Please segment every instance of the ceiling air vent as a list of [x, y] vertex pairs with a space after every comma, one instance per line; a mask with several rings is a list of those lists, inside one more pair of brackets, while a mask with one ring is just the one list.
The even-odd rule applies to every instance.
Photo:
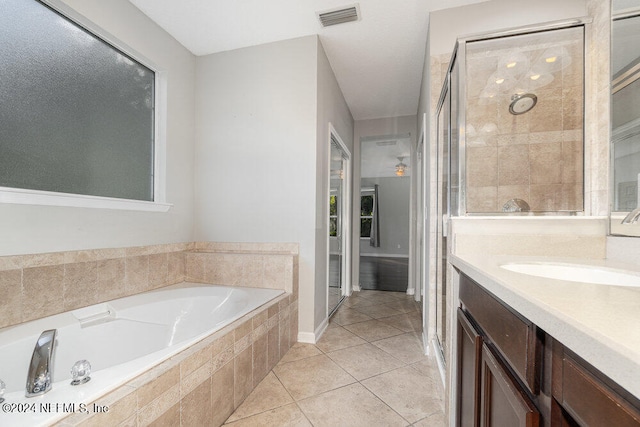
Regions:
[[358, 4], [354, 4], [354, 5], [326, 11], [317, 13], [319, 19], [323, 27], [327, 27], [330, 26], [359, 20], [359, 8]]

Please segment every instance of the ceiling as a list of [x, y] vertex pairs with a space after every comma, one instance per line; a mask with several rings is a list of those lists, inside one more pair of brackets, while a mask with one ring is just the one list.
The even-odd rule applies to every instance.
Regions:
[[352, 114], [355, 120], [412, 115], [417, 113], [418, 102], [427, 36], [428, 12], [480, 2], [486, 0], [361, 0], [359, 4], [361, 20], [324, 28], [319, 23], [316, 13], [335, 8], [353, 5], [354, 1], [346, 0], [128, 0], [196, 55], [203, 55], [314, 34], [318, 34]]

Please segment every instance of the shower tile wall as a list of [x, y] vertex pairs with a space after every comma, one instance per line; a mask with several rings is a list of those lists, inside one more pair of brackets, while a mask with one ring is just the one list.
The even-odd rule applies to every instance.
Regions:
[[[467, 44], [467, 141], [466, 147], [467, 211], [476, 213], [501, 212], [504, 204], [512, 198], [524, 199], [534, 211], [581, 211], [583, 207], [583, 55], [582, 29], [575, 28]], [[533, 109], [521, 115], [513, 115], [508, 111], [512, 95], [526, 92], [535, 93], [538, 102]], [[564, 56], [558, 55], [558, 70], [545, 75], [536, 70], [535, 64], [544, 63], [549, 48], [564, 48]], [[519, 77], [509, 83], [509, 73], [501, 74], [500, 68], [510, 61], [510, 56], [526, 64]], [[506, 76], [506, 81], [501, 82], [502, 87], [494, 81]], [[535, 81], [530, 77], [542, 74]]]

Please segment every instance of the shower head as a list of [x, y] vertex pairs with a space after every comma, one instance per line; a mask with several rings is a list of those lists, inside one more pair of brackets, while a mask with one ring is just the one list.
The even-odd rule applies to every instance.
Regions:
[[536, 105], [537, 101], [537, 96], [531, 93], [527, 93], [523, 94], [516, 94], [511, 97], [512, 102], [509, 106], [509, 112], [514, 115], [518, 115], [523, 114], [529, 111]]

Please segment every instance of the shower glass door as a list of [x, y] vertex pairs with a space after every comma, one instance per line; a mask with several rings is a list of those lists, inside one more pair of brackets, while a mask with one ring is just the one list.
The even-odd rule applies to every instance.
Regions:
[[584, 26], [576, 25], [572, 27], [536, 31], [528, 30], [522, 34], [491, 36], [477, 40], [468, 40], [464, 44], [465, 75], [459, 86], [466, 100], [461, 109], [465, 115], [465, 138], [460, 155], [461, 161], [467, 163], [461, 169], [464, 194], [460, 198], [462, 213], [525, 215], [550, 212], [571, 214], [583, 210], [584, 179], [583, 146], [584, 111]]
[[436, 346], [443, 361], [445, 362], [446, 346], [446, 295], [447, 273], [447, 252], [446, 219], [448, 214], [449, 198], [449, 154], [451, 119], [451, 99], [449, 87], [449, 75], [446, 76], [438, 109], [437, 121], [438, 172], [437, 201], [437, 214], [436, 271], [435, 314]]

